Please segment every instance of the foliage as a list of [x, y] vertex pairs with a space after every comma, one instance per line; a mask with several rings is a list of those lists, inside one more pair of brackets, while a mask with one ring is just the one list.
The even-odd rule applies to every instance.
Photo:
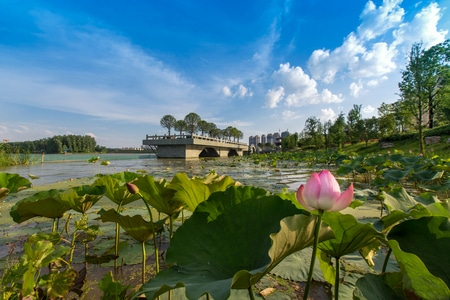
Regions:
[[[71, 222], [75, 214], [84, 214], [99, 202], [100, 197], [108, 198], [117, 206], [117, 210], [104, 210], [100, 218], [119, 224], [144, 246], [153, 242], [147, 239], [158, 234], [160, 242], [165, 240], [166, 217], [177, 224], [166, 254], [166, 265], [159, 274], [146, 272], [150, 279], [135, 296], [144, 292], [150, 299], [182, 286], [188, 298], [196, 299], [206, 293], [217, 299], [225, 299], [237, 289], [253, 291], [264, 277], [295, 254], [298, 272], [308, 264], [308, 255], [298, 252], [312, 244], [312, 231], [317, 217], [300, 209], [293, 193], [286, 192], [276, 195], [257, 187], [241, 186], [228, 176], [219, 176], [213, 172], [204, 177], [189, 178], [186, 173], [178, 173], [170, 180], [129, 172], [120, 172], [107, 176], [99, 175], [93, 184], [62, 190], [50, 190], [22, 195], [21, 188], [30, 186], [28, 180], [9, 174], [0, 174], [0, 187], [5, 186], [20, 199], [9, 212], [16, 222], [28, 222], [33, 218], [45, 216], [52, 219], [67, 218], [65, 230], [30, 236], [25, 243], [22, 258], [6, 267], [1, 278], [0, 293], [3, 298], [19, 298], [21, 293], [46, 295], [50, 298], [67, 297], [69, 290], [82, 292], [83, 278], [82, 272], [75, 272], [70, 257], [75, 245], [99, 242], [96, 234], [88, 236], [87, 231], [94, 230], [84, 218]], [[337, 151], [306, 151], [255, 155], [239, 159], [256, 166], [280, 170], [286, 167], [298, 169], [332, 167], [339, 181], [353, 181], [360, 189], [355, 190], [355, 210], [372, 203], [379, 203], [381, 215], [374, 219], [357, 220], [352, 215], [337, 213], [325, 213], [323, 217], [324, 225], [319, 257], [325, 279], [342, 287], [338, 293], [364, 300], [371, 296], [407, 298], [448, 298], [450, 280], [447, 253], [450, 242], [449, 225], [450, 209], [446, 199], [450, 190], [450, 159], [445, 157], [412, 154], [395, 151], [369, 155], [347, 154]], [[130, 287], [115, 280], [108, 272], [98, 286], [104, 292], [103, 299], [126, 298]], [[125, 185], [129, 181], [138, 186], [146, 204], [162, 217], [150, 226], [150, 222], [144, 220], [146, 211], [138, 196], [131, 194]], [[112, 254], [114, 237], [108, 236], [100, 242], [107, 244], [98, 250], [95, 246], [93, 252], [101, 252], [101, 260]], [[340, 267], [343, 280], [336, 284], [331, 262], [334, 256]], [[356, 267], [347, 262], [355, 254], [364, 264]], [[129, 247], [136, 243], [129, 239], [120, 241], [120, 246]], [[129, 215], [123, 214], [124, 206], [134, 203]], [[142, 252], [143, 271], [147, 254]], [[396, 267], [388, 270], [383, 266], [389, 263]], [[120, 252], [121, 258], [128, 258], [128, 253]], [[72, 243], [67, 234], [74, 231]], [[78, 229], [84, 232], [75, 238]]]

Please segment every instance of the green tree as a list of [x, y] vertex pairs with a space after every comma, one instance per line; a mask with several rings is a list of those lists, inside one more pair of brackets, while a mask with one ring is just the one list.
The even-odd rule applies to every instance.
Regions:
[[197, 127], [198, 125], [198, 130], [200, 131], [202, 136], [206, 133], [210, 132], [209, 131], [209, 129], [210, 123], [204, 120], [200, 120], [199, 122], [198, 120]]
[[353, 107], [349, 112], [347, 116], [347, 131], [348, 137], [351, 143], [353, 144], [357, 142], [361, 139], [361, 135], [363, 128], [363, 126], [361, 112], [362, 105], [358, 105], [354, 104]]
[[339, 150], [342, 150], [344, 145], [346, 135], [345, 130], [346, 125], [345, 118], [343, 112], [341, 112], [338, 117], [333, 124], [330, 129], [330, 134], [332, 138], [333, 142], [337, 144]]
[[369, 140], [377, 138], [378, 130], [378, 120], [375, 116], [371, 118], [365, 119], [362, 120], [362, 136], [367, 148], [368, 146], [368, 142]]
[[176, 121], [177, 122], [175, 117], [171, 115], [166, 115], [162, 117], [160, 121], [160, 125], [164, 128], [167, 128], [168, 130], [168, 134], [170, 137], [171, 133], [171, 129], [175, 126]]
[[185, 121], [183, 120], [177, 120], [174, 125], [174, 130], [178, 131], [181, 136], [182, 134], [186, 129], [187, 131], [187, 126]]
[[189, 132], [191, 136], [195, 134], [197, 132], [198, 128], [198, 123], [201, 119], [199, 115], [193, 112], [192, 112], [185, 116], [184, 120], [186, 124], [188, 132]]

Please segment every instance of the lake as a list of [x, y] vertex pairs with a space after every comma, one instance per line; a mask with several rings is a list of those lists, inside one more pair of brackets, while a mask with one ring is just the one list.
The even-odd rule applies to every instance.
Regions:
[[[284, 162], [278, 167], [270, 167], [264, 163], [256, 164], [249, 157], [238, 157], [206, 159], [158, 159], [154, 154], [148, 153], [130, 154], [98, 154], [99, 160], [95, 163], [89, 163], [88, 160], [98, 155], [88, 154], [45, 154], [43, 164], [41, 155], [36, 155], [31, 158], [33, 163], [28, 166], [15, 166], [0, 168], [0, 172], [16, 173], [31, 180], [30, 175], [37, 179], [32, 179], [33, 185], [37, 186], [55, 183], [72, 179], [93, 177], [97, 174], [110, 174], [123, 171], [140, 172], [145, 172], [157, 178], [163, 178], [170, 180], [177, 172], [185, 172], [190, 177], [196, 176], [201, 177], [205, 176], [210, 172], [215, 172], [220, 175], [228, 175], [234, 180], [246, 185], [261, 187], [273, 192], [279, 192], [285, 188], [291, 191], [295, 191], [301, 183], [305, 183], [312, 171], [311, 169]], [[101, 161], [109, 161], [109, 165], [102, 165]]]

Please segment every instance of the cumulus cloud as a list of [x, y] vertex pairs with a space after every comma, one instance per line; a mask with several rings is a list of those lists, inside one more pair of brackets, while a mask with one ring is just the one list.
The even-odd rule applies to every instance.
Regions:
[[352, 82], [349, 87], [351, 96], [356, 97], [354, 98], [358, 97], [363, 88], [363, 84], [361, 80], [358, 80], [358, 82]]
[[298, 119], [302, 116], [295, 114], [297, 113], [291, 110], [284, 110], [282, 113], [282, 119], [285, 120], [293, 120]]
[[238, 98], [251, 97], [253, 96], [253, 92], [247, 87], [242, 84], [238, 84], [240, 85], [231, 88], [227, 86], [224, 86], [222, 89], [222, 94], [227, 97]]
[[278, 70], [273, 73], [273, 78], [275, 83], [279, 87], [269, 90], [266, 95], [266, 106], [272, 108], [276, 107], [283, 100], [288, 107], [292, 106], [299, 107], [311, 104], [317, 104], [322, 102], [329, 103], [342, 102], [342, 95], [334, 95], [330, 90], [326, 89], [319, 93], [317, 86], [317, 82], [304, 72], [302, 68], [298, 66], [292, 68], [288, 62], [280, 65]]
[[375, 108], [370, 105], [365, 106], [363, 109], [362, 107], [362, 112], [365, 114], [373, 114], [373, 113], [375, 110]]
[[382, 35], [392, 28], [398, 26], [402, 21], [403, 17], [405, 13], [404, 9], [399, 6], [403, 0], [388, 0], [383, 2], [383, 4], [378, 7], [372, 1], [368, 1], [361, 15], [362, 23], [358, 28], [358, 35], [363, 39], [368, 40], [372, 40], [378, 36]]
[[269, 90], [266, 95], [266, 106], [270, 108], [274, 108], [277, 107], [278, 103], [282, 100], [285, 94], [284, 92], [284, 88], [280, 86], [274, 89], [269, 89]]
[[326, 122], [330, 120], [333, 121], [337, 116], [333, 109], [331, 108], [324, 108], [326, 109], [321, 109], [320, 120], [323, 120], [321, 121]]
[[[437, 24], [441, 17], [440, 9], [437, 3], [432, 3], [419, 12], [409, 21], [405, 21], [405, 11], [401, 6], [402, 0], [384, 0], [382, 4], [377, 7], [373, 1], [368, 1], [361, 15], [361, 24], [355, 32], [350, 32], [341, 46], [331, 49], [316, 49], [311, 55], [308, 61], [308, 68], [314, 80], [321, 81], [327, 84], [333, 83], [338, 75], [348, 75], [355, 80], [363, 78], [370, 80], [379, 80], [397, 70], [397, 62], [404, 63], [403, 59], [413, 43], [423, 41], [425, 48], [443, 41], [449, 30], [437, 30]], [[352, 90], [356, 92], [357, 88]]]
[[393, 34], [396, 39], [395, 44], [404, 44], [407, 48], [404, 50], [409, 50], [411, 44], [418, 42], [423, 42], [425, 49], [431, 46], [444, 41], [447, 34], [448, 34], [448, 30], [438, 30], [437, 25], [442, 16], [441, 11], [437, 3], [433, 2], [428, 6], [422, 9], [419, 13], [414, 16], [413, 20], [409, 23], [404, 23], [400, 25], [398, 29], [393, 32]]

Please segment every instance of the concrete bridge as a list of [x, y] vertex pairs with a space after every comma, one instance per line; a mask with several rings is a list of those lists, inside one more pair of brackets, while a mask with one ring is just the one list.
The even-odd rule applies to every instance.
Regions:
[[243, 156], [243, 151], [247, 151], [248, 147], [245, 143], [240, 143], [222, 139], [208, 137], [196, 135], [169, 135], [171, 136], [146, 135], [146, 139], [144, 139], [142, 143], [156, 150], [155, 152], [158, 158], [189, 158], [212, 157]]

